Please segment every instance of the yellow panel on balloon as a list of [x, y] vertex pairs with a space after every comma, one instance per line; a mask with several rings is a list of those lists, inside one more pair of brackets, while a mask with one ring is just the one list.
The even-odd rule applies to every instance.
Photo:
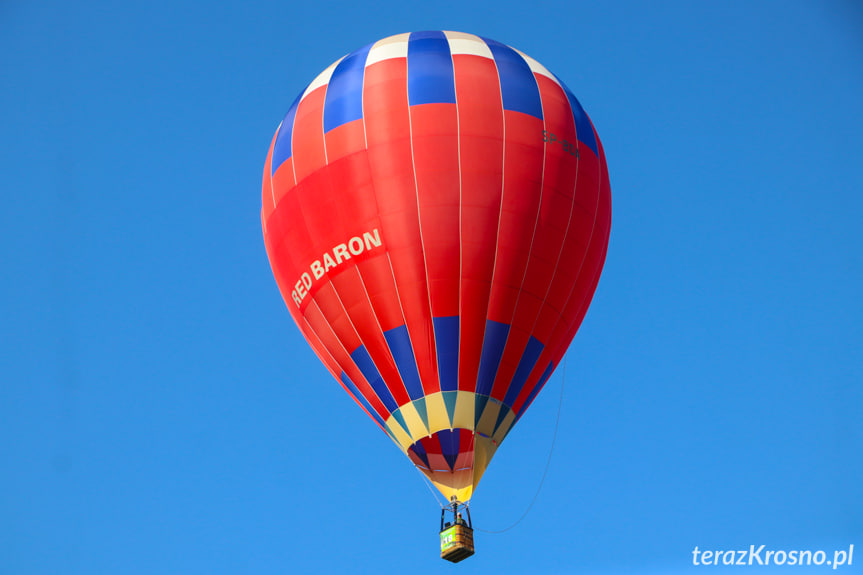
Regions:
[[462, 391], [458, 391], [456, 403], [455, 414], [453, 420], [453, 428], [459, 428], [473, 430], [475, 426], [475, 394], [472, 392]]
[[429, 428], [429, 433], [432, 434], [444, 429], [451, 429], [452, 427], [443, 397], [442, 393], [439, 392], [426, 396], [426, 407], [428, 415]]

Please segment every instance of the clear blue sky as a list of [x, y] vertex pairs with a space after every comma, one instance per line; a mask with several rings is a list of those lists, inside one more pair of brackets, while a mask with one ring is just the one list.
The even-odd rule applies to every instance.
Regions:
[[[853, 0], [731, 2], [285, 2], [75, 2], [6, 0], [0, 4], [0, 302], [0, 575], [259, 575], [293, 573], [827, 573], [831, 567], [693, 567], [692, 548], [727, 549], [833, 550], [856, 545], [855, 563], [836, 572], [863, 573], [863, 11]], [[438, 559], [438, 504], [418, 472], [318, 363], [291, 320], [269, 270], [260, 230], [260, 179], [271, 135], [299, 91], [334, 59], [386, 35], [423, 29], [461, 30], [493, 38], [528, 53], [566, 81], [591, 116], [605, 145], [611, 174], [614, 221], [606, 266], [596, 297], [565, 362], [501, 448], [472, 501], [474, 523], [485, 530], [502, 530], [520, 518], [536, 493], [551, 447], [559, 404], [561, 424], [545, 482], [528, 517], [504, 534], [477, 533], [477, 555], [455, 567]]]

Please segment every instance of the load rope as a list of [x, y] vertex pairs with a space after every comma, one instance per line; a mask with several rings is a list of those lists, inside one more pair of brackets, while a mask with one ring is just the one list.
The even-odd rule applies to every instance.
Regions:
[[548, 472], [555, 446], [559, 425], [560, 417], [562, 410], [562, 402], [565, 385], [566, 373], [566, 355], [564, 355], [559, 402], [557, 416], [555, 422], [554, 431], [550, 449], [545, 467], [540, 482], [534, 495], [526, 509], [519, 519], [509, 526], [501, 530], [485, 530], [474, 526], [474, 530], [491, 534], [498, 534], [506, 532], [518, 525], [528, 514], [534, 505], [542, 488]]

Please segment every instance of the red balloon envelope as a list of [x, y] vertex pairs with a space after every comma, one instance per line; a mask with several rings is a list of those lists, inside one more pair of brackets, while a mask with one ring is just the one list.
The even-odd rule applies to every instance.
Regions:
[[548, 379], [576, 333], [594, 293], [606, 255], [611, 217], [610, 187], [603, 149], [592, 123], [568, 88], [537, 61], [501, 43], [469, 34], [434, 31], [395, 35], [348, 54], [321, 73], [293, 103], [273, 138], [264, 169], [262, 220], [265, 244], [273, 272], [290, 313], [319, 358], [352, 397], [447, 498], [468, 501], [494, 453]]

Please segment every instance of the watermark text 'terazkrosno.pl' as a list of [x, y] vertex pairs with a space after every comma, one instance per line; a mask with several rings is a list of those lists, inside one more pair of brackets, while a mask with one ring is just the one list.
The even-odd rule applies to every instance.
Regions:
[[854, 544], [850, 544], [847, 549], [839, 549], [829, 552], [822, 550], [799, 550], [767, 549], [765, 545], [750, 545], [748, 549], [726, 550], [705, 549], [701, 550], [697, 545], [692, 552], [694, 565], [753, 566], [765, 565], [790, 566], [826, 565], [834, 569], [840, 567], [853, 565]]

